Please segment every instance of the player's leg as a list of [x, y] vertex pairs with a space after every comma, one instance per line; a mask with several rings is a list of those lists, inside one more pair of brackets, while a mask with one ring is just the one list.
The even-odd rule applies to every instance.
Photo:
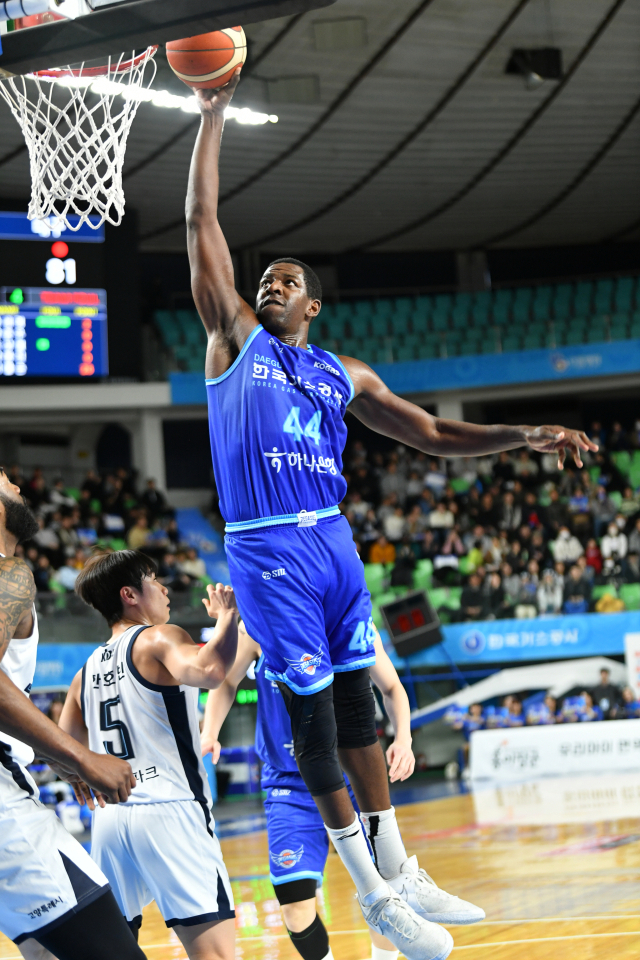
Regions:
[[269, 800], [265, 803], [270, 861], [270, 876], [292, 944], [304, 960], [332, 960], [327, 931], [317, 912], [316, 890], [321, 883], [328, 852], [328, 837], [320, 816], [307, 795], [300, 797], [297, 803], [289, 797]]
[[24, 943], [25, 956], [42, 960], [50, 954], [62, 960], [105, 960], [120, 955], [128, 960], [141, 960], [144, 956], [133, 939], [112, 895], [106, 878], [79, 843], [65, 830], [55, 814], [36, 801], [28, 799], [3, 811], [0, 829], [0, 929], [20, 947]]
[[21, 954], [25, 960], [53, 960], [57, 959], [45, 948], [32, 939], [24, 940], [19, 946], [19, 949]]
[[232, 918], [223, 920], [203, 923], [193, 925], [174, 925], [173, 929], [181, 941], [190, 960], [234, 960], [235, 950], [235, 922]]
[[234, 960], [234, 918], [233, 897], [227, 871], [223, 861], [219, 842], [213, 833], [213, 823], [208, 823], [201, 805], [196, 800], [153, 804], [132, 804], [128, 810], [125, 836], [131, 859], [147, 890], [149, 899], [154, 899], [167, 926], [174, 929], [192, 960]]

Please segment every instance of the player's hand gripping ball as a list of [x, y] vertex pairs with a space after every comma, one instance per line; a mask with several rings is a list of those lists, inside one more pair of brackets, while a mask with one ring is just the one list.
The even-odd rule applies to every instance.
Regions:
[[194, 89], [217, 89], [228, 83], [237, 68], [243, 65], [246, 59], [246, 38], [242, 27], [239, 26], [166, 43], [167, 59], [174, 73], [185, 83]]

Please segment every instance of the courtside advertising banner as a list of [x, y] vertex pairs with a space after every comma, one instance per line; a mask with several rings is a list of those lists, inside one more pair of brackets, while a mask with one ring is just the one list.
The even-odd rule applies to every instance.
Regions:
[[628, 682], [634, 691], [636, 698], [640, 700], [640, 632], [634, 632], [624, 634], [625, 656], [628, 673]]
[[605, 772], [637, 770], [640, 765], [640, 718], [634, 720], [593, 722], [476, 731], [471, 734], [470, 762], [472, 780], [516, 781], [534, 777], [566, 776], [575, 773], [592, 773], [600, 777]]

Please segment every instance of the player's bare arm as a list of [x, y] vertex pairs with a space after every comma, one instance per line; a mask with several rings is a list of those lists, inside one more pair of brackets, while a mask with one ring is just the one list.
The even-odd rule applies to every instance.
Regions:
[[207, 377], [217, 377], [228, 369], [258, 321], [255, 313], [236, 291], [233, 265], [228, 247], [218, 220], [219, 170], [219, 154], [224, 122], [224, 110], [229, 104], [239, 80], [240, 69], [225, 87], [195, 91], [201, 110], [201, 123], [191, 163], [186, 204], [187, 238], [194, 300], [209, 337], [205, 369]]
[[[111, 802], [116, 803], [127, 799], [135, 783], [129, 764], [116, 758], [103, 758], [109, 761], [103, 765], [101, 758], [87, 750], [62, 731], [36, 708], [20, 689], [0, 670], [0, 730], [28, 744], [38, 755], [47, 759], [65, 779], [74, 780], [82, 779]], [[11, 638], [29, 636], [32, 629], [32, 613], [35, 589], [32, 573], [24, 561], [14, 557], [0, 558], [0, 653], [3, 658]]]
[[386, 756], [389, 767], [389, 775], [391, 782], [407, 779], [414, 771], [415, 759], [412, 749], [412, 741], [410, 723], [410, 706], [406, 692], [394, 667], [383, 646], [379, 633], [375, 630], [374, 648], [376, 656], [376, 664], [370, 668], [370, 675], [373, 682], [382, 694], [384, 707], [394, 731], [394, 741], [387, 750]]
[[247, 633], [242, 621], [239, 626], [237, 652], [236, 658], [223, 683], [215, 690], [210, 691], [205, 708], [204, 722], [201, 734], [202, 756], [212, 752], [214, 764], [218, 761], [220, 753], [219, 733], [235, 699], [237, 689], [250, 666], [260, 655], [260, 647]]
[[197, 645], [186, 631], [177, 626], [168, 624], [151, 627], [140, 634], [134, 646], [132, 655], [134, 664], [146, 680], [161, 685], [185, 685], [215, 690], [224, 681], [236, 658], [238, 631], [237, 625], [238, 611], [232, 588], [219, 584], [214, 588], [212, 584], [207, 588], [208, 596], [203, 602], [209, 615], [217, 621], [210, 640], [202, 646]]
[[559, 467], [563, 467], [568, 452], [578, 467], [582, 467], [581, 451], [598, 451], [598, 446], [589, 439], [584, 432], [557, 426], [537, 426], [478, 425], [434, 417], [419, 407], [393, 394], [373, 370], [364, 363], [353, 358], [340, 357], [354, 384], [354, 398], [349, 408], [354, 415], [370, 428], [428, 454], [439, 456], [479, 456], [513, 449], [526, 445], [541, 453], [557, 452]]

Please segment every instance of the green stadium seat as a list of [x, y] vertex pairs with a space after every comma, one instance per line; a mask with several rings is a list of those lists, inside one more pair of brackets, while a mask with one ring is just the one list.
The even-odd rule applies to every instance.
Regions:
[[449, 485], [457, 494], [462, 493], [466, 493], [469, 489], [471, 485], [470, 481], [463, 478], [452, 478], [449, 483]]
[[369, 328], [370, 324], [369, 317], [364, 315], [356, 315], [351, 321], [350, 325], [351, 329], [351, 334], [353, 338], [363, 339], [369, 336]]
[[416, 352], [414, 347], [401, 346], [394, 351], [395, 355], [395, 359], [399, 362], [403, 362], [410, 361], [416, 359]]
[[631, 319], [630, 313], [626, 311], [617, 311], [611, 315], [610, 320], [611, 325], [625, 325], [629, 323]]
[[609, 491], [609, 497], [614, 504], [617, 510], [619, 509], [622, 502], [622, 494], [618, 491]]
[[463, 356], [469, 356], [481, 354], [481, 341], [477, 339], [466, 339], [459, 344], [459, 354]]
[[425, 316], [429, 316], [432, 312], [433, 304], [432, 299], [427, 296], [419, 296], [415, 298], [414, 309], [414, 315], [416, 314]]
[[377, 596], [383, 593], [385, 588], [386, 572], [383, 564], [375, 563], [364, 564], [364, 571], [365, 581], [372, 597]]
[[409, 316], [404, 314], [394, 315], [391, 320], [391, 330], [394, 336], [404, 335], [409, 332]]
[[473, 300], [473, 294], [466, 292], [458, 292], [454, 298], [454, 310], [461, 308], [465, 309], [468, 313], [471, 308]]
[[608, 331], [603, 327], [590, 327], [587, 333], [587, 343], [600, 343], [607, 342], [609, 338], [608, 335]]
[[429, 559], [424, 559], [419, 561], [418, 562], [414, 570], [414, 583], [415, 589], [420, 589], [429, 590], [431, 586], [433, 573], [433, 562]]
[[553, 291], [551, 287], [539, 287], [536, 291], [533, 301], [532, 308], [532, 312], [534, 319], [543, 320], [549, 319], [551, 315], [551, 303]]
[[491, 336], [484, 339], [481, 343], [481, 354], [491, 354], [498, 352], [495, 336]]
[[603, 585], [594, 586], [592, 592], [592, 598], [595, 602], [600, 599], [605, 595], [617, 597], [617, 590], [614, 584], [607, 584]]
[[433, 331], [441, 331], [443, 332], [448, 330], [448, 318], [445, 314], [435, 313], [431, 317], [431, 327]]
[[614, 281], [610, 280], [599, 280], [596, 284], [594, 300], [594, 305], [596, 312], [606, 313], [611, 311], [614, 288]]
[[127, 550], [127, 544], [125, 540], [121, 538], [114, 538], [109, 541], [109, 545], [112, 550], [116, 551]]
[[628, 333], [629, 339], [636, 339], [640, 338], [640, 322], [632, 322], [628, 329]]
[[358, 355], [358, 359], [365, 363], [370, 365], [376, 362], [374, 350], [369, 347], [363, 347], [360, 351]]
[[523, 349], [527, 350], [530, 349], [538, 349], [544, 346], [543, 336], [539, 334], [535, 333], [524, 336], [523, 342]]
[[517, 350], [521, 349], [521, 337], [513, 335], [508, 335], [502, 338], [502, 351], [505, 352], [517, 351]]
[[628, 451], [623, 451], [611, 452], [611, 458], [619, 471], [625, 476], [628, 474], [631, 464], [631, 457]]
[[635, 305], [635, 278], [626, 277], [617, 279], [614, 295], [614, 308], [618, 311], [631, 311]]
[[474, 326], [484, 328], [490, 324], [491, 312], [490, 307], [483, 304], [476, 304], [473, 308], [471, 314]]
[[414, 312], [411, 323], [413, 332], [417, 334], [423, 333], [427, 331], [429, 326], [428, 316], [424, 315], [424, 316]]
[[463, 306], [456, 306], [452, 313], [452, 325], [454, 329], [466, 330], [470, 325], [470, 313], [467, 307]]
[[619, 341], [628, 339], [628, 327], [625, 325], [620, 325], [612, 324], [610, 327], [610, 339], [613, 341]]
[[437, 359], [440, 355], [440, 351], [438, 346], [430, 343], [423, 343], [418, 349], [417, 354], [419, 359]]
[[593, 466], [588, 468], [588, 472], [592, 483], [596, 484], [601, 474], [601, 468], [598, 466]]
[[629, 470], [628, 477], [629, 484], [635, 489], [633, 490], [640, 488], [640, 465], [636, 464], [632, 464]]
[[382, 363], [389, 363], [393, 362], [393, 355], [391, 350], [387, 348], [382, 348], [374, 351], [374, 362], [379, 364]]
[[568, 328], [571, 331], [586, 331], [588, 324], [588, 319], [584, 317], [574, 317], [569, 321]]
[[435, 302], [434, 306], [436, 311], [441, 312], [450, 313], [453, 307], [453, 296], [448, 294], [440, 294], [435, 297]]
[[342, 340], [341, 349], [342, 353], [348, 356], [356, 356], [361, 346], [360, 341], [354, 338], [346, 338]]
[[[492, 318], [494, 325], [505, 326], [509, 323], [511, 312], [510, 304], [506, 302], [495, 302], [492, 313]], [[527, 318], [528, 316], [528, 308], [527, 310]]]
[[428, 589], [428, 596], [432, 606], [436, 611], [446, 606], [448, 598], [448, 590], [445, 588]]
[[448, 595], [444, 605], [450, 610], [459, 610], [461, 606], [461, 601], [462, 587], [450, 587], [447, 591]]
[[66, 487], [65, 492], [67, 496], [71, 497], [78, 502], [80, 501], [81, 492], [79, 488], [75, 487]]
[[585, 343], [585, 331], [580, 329], [569, 329], [565, 338], [565, 345], [570, 346], [579, 345]]
[[417, 334], [413, 333], [405, 334], [404, 341], [404, 345], [408, 347], [412, 347], [416, 349], [420, 346], [424, 339]]
[[343, 318], [335, 317], [328, 323], [324, 325], [328, 337], [335, 340], [341, 340], [345, 335], [345, 322]]
[[373, 336], [382, 337], [387, 336], [389, 329], [388, 319], [376, 313], [371, 320], [371, 332]]
[[401, 312], [407, 315], [411, 314], [414, 308], [414, 304], [411, 297], [397, 297], [392, 303], [395, 307], [395, 311], [399, 313]]
[[640, 584], [636, 583], [630, 583], [628, 584], [622, 584], [619, 589], [619, 595], [625, 604], [626, 610], [640, 610]]
[[518, 325], [524, 325], [529, 322], [530, 314], [530, 307], [523, 303], [515, 301], [513, 306], [512, 313], [514, 323]]

